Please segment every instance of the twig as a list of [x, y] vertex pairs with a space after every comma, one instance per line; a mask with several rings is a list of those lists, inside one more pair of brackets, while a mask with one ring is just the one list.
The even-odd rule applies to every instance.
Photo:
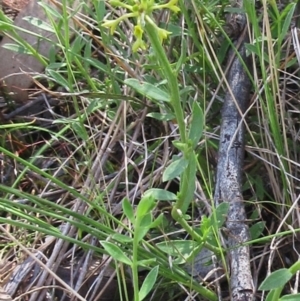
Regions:
[[[240, 59], [239, 59], [232, 50], [229, 61], [230, 67], [228, 74], [228, 83], [230, 88], [227, 92], [225, 98], [222, 113], [222, 119], [219, 150], [219, 157], [217, 169], [217, 175], [214, 199], [216, 206], [224, 201], [230, 204], [226, 226], [228, 230], [227, 244], [229, 249], [228, 253], [228, 257], [230, 265], [231, 293], [231, 300], [236, 301], [245, 300], [243, 301], [252, 300], [254, 292], [250, 266], [249, 246], [240, 246], [241, 243], [249, 240], [249, 233], [247, 224], [245, 223], [246, 217], [241, 188], [242, 171], [244, 154], [244, 129], [243, 122], [244, 118], [243, 114], [248, 104], [250, 88], [250, 81]], [[246, 38], [246, 30], [240, 30], [236, 45], [239, 49], [239, 55], [246, 65], [249, 66], [249, 60], [246, 56], [245, 42]], [[243, 1], [238, 1], [237, 5], [241, 7]], [[238, 18], [243, 21], [244, 16]]]

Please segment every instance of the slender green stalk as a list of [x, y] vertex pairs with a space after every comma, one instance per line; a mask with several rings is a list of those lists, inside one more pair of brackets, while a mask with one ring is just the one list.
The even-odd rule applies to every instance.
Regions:
[[[167, 79], [169, 87], [169, 92], [171, 96], [171, 102], [177, 121], [179, 128], [181, 142], [187, 143], [187, 134], [182, 107], [181, 104], [180, 96], [178, 87], [178, 83], [175, 72], [171, 68], [171, 67], [164, 50], [162, 46], [155, 26], [153, 26], [151, 22], [147, 22], [145, 28], [149, 38], [152, 46], [157, 55], [162, 70], [166, 79]], [[212, 251], [216, 254], [220, 254], [221, 250], [219, 248], [209, 244], [203, 241], [202, 237], [197, 234], [192, 227], [191, 228], [180, 213], [179, 215], [179, 211], [182, 212], [181, 209], [186, 207], [188, 200], [184, 196], [188, 191], [188, 187], [190, 182], [195, 180], [195, 174], [190, 174], [190, 169], [196, 166], [188, 166], [184, 172], [181, 176], [181, 181], [183, 181], [183, 185], [181, 185], [181, 188], [177, 201], [172, 210], [172, 216], [191, 236], [194, 239], [200, 243], [204, 243], [204, 246]], [[184, 152], [186, 157], [195, 156], [195, 154], [190, 153], [194, 151], [188, 147]]]
[[219, 247], [216, 247], [204, 241], [202, 237], [191, 227], [190, 227], [186, 221], [183, 217], [181, 212], [175, 204], [172, 210], [172, 217], [181, 225], [183, 229], [185, 229], [190, 236], [196, 241], [200, 244], [203, 244], [204, 247], [210, 250], [216, 254], [216, 255], [226, 252]]
[[296, 274], [299, 270], [300, 272], [300, 261], [297, 261], [296, 263], [292, 265], [289, 269], [292, 274]]
[[131, 266], [132, 272], [133, 283], [134, 295], [134, 301], [139, 301], [139, 291], [138, 272], [138, 229], [136, 228], [135, 230], [133, 242], [133, 247], [132, 264], [132, 268]]
[[171, 104], [173, 108], [176, 118], [178, 124], [181, 141], [184, 143], [187, 141], [186, 134], [186, 128], [184, 120], [184, 116], [181, 104], [180, 94], [179, 92], [178, 83], [175, 72], [172, 69], [169, 62], [164, 49], [162, 46], [160, 39], [157, 32], [157, 28], [150, 22], [146, 22], [145, 29], [150, 40], [151, 45], [156, 53], [163, 73], [167, 81], [169, 86], [169, 90], [171, 97]]

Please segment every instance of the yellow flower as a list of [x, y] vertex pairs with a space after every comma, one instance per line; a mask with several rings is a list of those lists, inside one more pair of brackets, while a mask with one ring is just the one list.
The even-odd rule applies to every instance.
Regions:
[[159, 37], [161, 41], [161, 42], [165, 39], [167, 39], [168, 35], [172, 33], [173, 32], [170, 32], [166, 30], [162, 29], [158, 27], [158, 29], [157, 27]]
[[112, 6], [117, 7], [123, 7], [131, 11], [132, 11], [133, 6], [131, 5], [129, 5], [123, 2], [124, 1], [115, 0], [111, 0], [109, 1]]
[[176, 13], [180, 12], [180, 9], [177, 4], [178, 2], [178, 0], [170, 0], [168, 4], [166, 5], [170, 5], [167, 7], [174, 12]]
[[140, 39], [138, 39], [133, 43], [132, 50], [133, 52], [137, 52], [140, 49], [145, 50], [147, 47], [144, 41]]
[[146, 45], [142, 38], [143, 38], [143, 32], [144, 32], [141, 26], [140, 25], [136, 25], [134, 28], [134, 36], [136, 37], [136, 41], [134, 43], [132, 47], [133, 52], [135, 52], [140, 48], [144, 50], [146, 49]]
[[141, 26], [140, 25], [136, 25], [134, 28], [134, 36], [138, 39], [142, 39], [144, 31], [143, 30]]
[[136, 18], [136, 24], [134, 28], [134, 35], [136, 39], [133, 45], [133, 51], [137, 51], [139, 49], [146, 49], [146, 45], [143, 39], [143, 35], [144, 31], [143, 29], [147, 22], [151, 23], [157, 31], [157, 33], [161, 42], [168, 37], [168, 35], [172, 33], [158, 27], [155, 23], [152, 18], [152, 11], [155, 10], [169, 9], [176, 13], [180, 11], [178, 4], [178, 0], [171, 0], [167, 3], [163, 4], [155, 4], [155, 0], [133, 0], [129, 1], [115, 0], [109, 0], [110, 4], [115, 7], [117, 6], [125, 8], [129, 12], [114, 20], [105, 20], [102, 25], [110, 29], [110, 33], [113, 34], [115, 31], [119, 23], [127, 19], [132, 18]]
[[114, 20], [109, 20], [105, 21], [102, 25], [103, 26], [110, 29], [110, 33], [113, 34], [116, 29], [116, 28], [119, 23], [118, 19]]
[[126, 19], [128, 19], [132, 17], [136, 17], [138, 16], [138, 12], [131, 12], [133, 13], [128, 13], [114, 20], [107, 20], [101, 25], [108, 28], [110, 28], [110, 33], [113, 34], [116, 29], [117, 25], [122, 21]]
[[146, 18], [147, 22], [151, 23], [156, 29], [161, 42], [168, 37], [168, 35], [173, 33], [158, 27], [149, 16], [146, 16]]
[[167, 3], [163, 4], [154, 5], [154, 8], [152, 9], [169, 9], [176, 13], [177, 13], [181, 10], [180, 9], [177, 4], [178, 2], [178, 0], [171, 0]]

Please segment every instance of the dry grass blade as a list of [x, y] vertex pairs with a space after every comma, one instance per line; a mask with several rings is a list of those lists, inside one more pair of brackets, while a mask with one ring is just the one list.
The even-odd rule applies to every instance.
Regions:
[[12, 299], [10, 295], [6, 293], [4, 289], [2, 288], [0, 288], [0, 300], [3, 301], [12, 301]]

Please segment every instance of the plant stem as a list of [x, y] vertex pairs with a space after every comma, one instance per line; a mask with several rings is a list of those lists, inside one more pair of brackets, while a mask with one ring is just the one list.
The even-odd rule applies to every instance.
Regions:
[[138, 273], [138, 228], [135, 228], [133, 243], [133, 248], [132, 253], [133, 251], [132, 260], [132, 267], [131, 265], [133, 282], [134, 296], [134, 301], [139, 301], [139, 292]]
[[182, 215], [182, 214], [179, 208], [175, 204], [172, 210], [172, 216], [174, 219], [176, 221], [181, 225], [183, 229], [185, 229], [190, 236], [196, 241], [201, 244], [203, 244], [203, 248], [204, 247], [210, 250], [216, 254], [217, 255], [219, 255], [222, 251], [222, 253], [226, 252], [219, 247], [216, 247], [204, 241], [202, 237], [191, 227], [188, 224]]
[[[186, 128], [184, 120], [183, 110], [182, 110], [180, 97], [177, 79], [174, 72], [171, 67], [164, 50], [162, 46], [157, 32], [157, 28], [151, 23], [147, 22], [145, 29], [158, 59], [163, 73], [168, 82], [169, 88], [169, 92], [171, 96], [171, 101], [178, 125], [180, 134], [181, 142], [187, 143], [187, 139]], [[186, 206], [182, 201], [189, 201], [179, 195], [178, 200], [174, 206], [172, 212], [172, 217], [197, 241], [201, 243], [216, 254], [220, 254], [220, 249], [205, 242], [203, 240], [187, 223], [182, 216], [177, 212]], [[190, 173], [188, 167], [181, 177], [181, 181], [187, 175], [186, 181], [193, 181], [196, 179], [188, 177]], [[187, 192], [187, 187], [182, 187], [181, 192], [183, 194]], [[191, 154], [185, 154], [189, 156]], [[182, 186], [188, 186], [187, 184]]]
[[300, 261], [298, 260], [297, 262], [292, 265], [289, 269], [292, 274], [295, 275], [300, 269]]
[[146, 21], [145, 29], [150, 40], [151, 45], [155, 51], [157, 59], [158, 59], [163, 73], [165, 78], [168, 82], [169, 88], [169, 92], [171, 96], [171, 104], [173, 108], [176, 118], [178, 124], [181, 141], [185, 144], [187, 142], [186, 135], [186, 130], [183, 111], [181, 106], [181, 102], [177, 79], [175, 73], [172, 69], [169, 62], [164, 49], [161, 44], [160, 39], [158, 35], [157, 28], [152, 24]]

